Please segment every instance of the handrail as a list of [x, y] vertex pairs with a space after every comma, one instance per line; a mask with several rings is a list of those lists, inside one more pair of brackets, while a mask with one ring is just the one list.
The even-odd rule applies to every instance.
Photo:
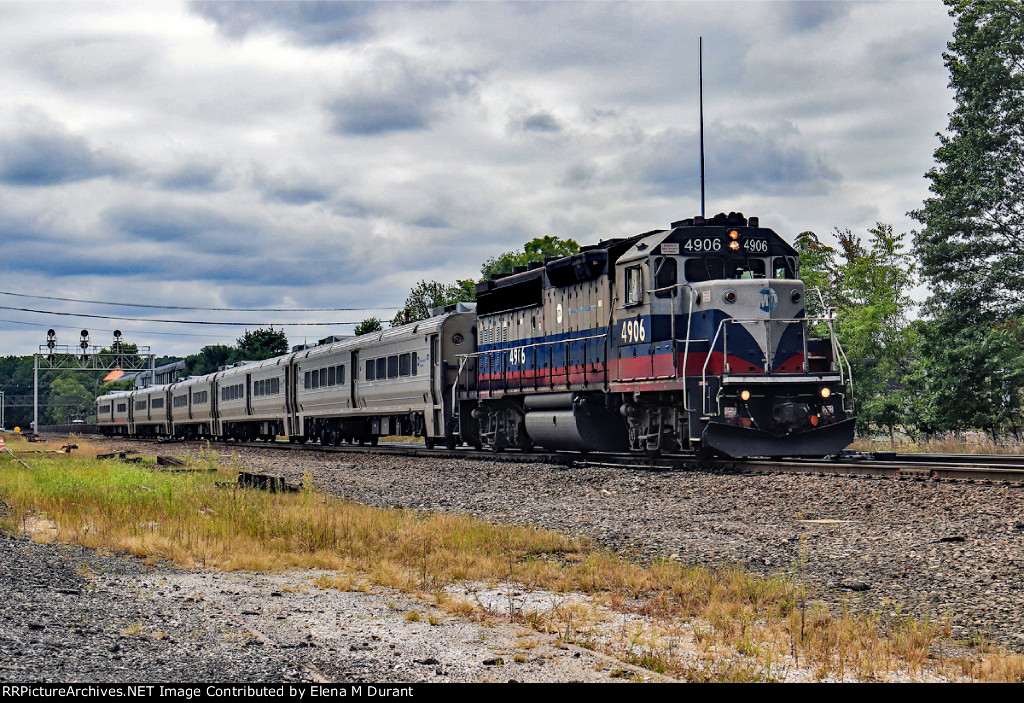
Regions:
[[[828, 324], [833, 345], [833, 362], [838, 368], [840, 375], [840, 381], [844, 386], [849, 384], [852, 392], [852, 375], [848, 360], [838, 343], [833, 326], [834, 318], [828, 317], [805, 318], [728, 318], [720, 321], [702, 369], [702, 409], [706, 414], [709, 410], [710, 391], [707, 382], [707, 370], [719, 338], [722, 334], [726, 324], [746, 324], [757, 323], [766, 325], [766, 331], [769, 323], [799, 323], [804, 324], [805, 349], [806, 347], [806, 322], [823, 322]], [[723, 353], [727, 355], [727, 344], [723, 349]], [[847, 367], [844, 375], [842, 361]], [[835, 351], [838, 347], [839, 353]]]
[[[684, 344], [683, 375], [684, 379], [682, 390], [682, 403], [684, 411], [689, 411], [687, 404], [687, 386], [685, 382], [685, 375], [687, 366], [691, 336], [694, 299], [696, 294], [690, 283], [680, 283], [647, 291], [648, 295], [668, 290], [688, 288], [690, 291], [687, 324], [687, 334]], [[679, 377], [678, 361], [676, 352], [675, 313], [674, 305], [676, 297], [674, 294], [670, 299], [670, 331], [672, 347], [671, 351], [672, 357], [674, 379]]]

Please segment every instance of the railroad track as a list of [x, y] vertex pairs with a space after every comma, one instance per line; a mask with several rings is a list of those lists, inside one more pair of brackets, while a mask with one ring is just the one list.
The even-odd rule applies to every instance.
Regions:
[[[1024, 485], [1024, 455], [931, 454], [882, 452], [865, 453], [845, 452], [839, 456], [826, 459], [700, 459], [690, 456], [669, 455], [650, 457], [622, 454], [536, 451], [532, 452], [509, 451], [498, 453], [460, 449], [427, 449], [419, 443], [384, 442], [377, 446], [342, 445], [338, 447], [280, 442], [233, 442], [210, 442], [215, 446], [294, 451], [318, 451], [355, 454], [387, 452], [399, 456], [535, 463], [551, 463], [569, 466], [596, 466], [651, 469], [656, 470], [696, 470], [725, 473], [800, 473], [816, 475], [836, 475], [921, 480], [950, 480], [984, 482], [1004, 482]], [[167, 447], [177, 442], [158, 442]]]

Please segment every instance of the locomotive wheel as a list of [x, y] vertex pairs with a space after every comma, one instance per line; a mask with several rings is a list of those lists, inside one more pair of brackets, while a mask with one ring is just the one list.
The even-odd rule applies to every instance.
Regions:
[[374, 436], [369, 439], [370, 446], [378, 446], [379, 441], [379, 437], [378, 436]]
[[435, 444], [433, 437], [426, 436], [424, 439], [424, 445], [426, 449], [433, 449]]
[[457, 439], [454, 435], [450, 435], [445, 437], [444, 444], [445, 442], [445, 447], [449, 450], [454, 450], [458, 445]]

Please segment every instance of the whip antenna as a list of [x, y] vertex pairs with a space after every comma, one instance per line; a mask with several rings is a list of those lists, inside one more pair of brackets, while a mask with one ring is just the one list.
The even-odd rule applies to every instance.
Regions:
[[704, 127], [703, 104], [702, 71], [702, 36], [699, 39], [699, 104], [700, 118], [699, 122], [700, 126], [699, 130], [700, 136], [700, 162], [701, 184], [701, 218], [705, 217], [705, 167], [704, 144]]

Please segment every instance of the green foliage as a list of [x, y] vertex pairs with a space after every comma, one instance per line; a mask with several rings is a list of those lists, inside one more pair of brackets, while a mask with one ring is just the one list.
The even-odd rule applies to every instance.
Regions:
[[360, 324], [355, 327], [354, 334], [357, 336], [374, 332], [380, 331], [383, 329], [381, 321], [377, 317], [372, 317], [362, 321]]
[[286, 354], [289, 350], [287, 337], [283, 331], [270, 328], [262, 328], [252, 331], [246, 331], [237, 341], [238, 350], [240, 359], [253, 360], [262, 360]]
[[[38, 391], [40, 416], [40, 425], [55, 422], [62, 424], [67, 420], [80, 418], [89, 420], [94, 410], [94, 398], [104, 392], [102, 381], [103, 372], [40, 371]], [[17, 426], [27, 431], [33, 418], [34, 395], [33, 390], [34, 360], [32, 356], [10, 356], [0, 358], [0, 389], [5, 395], [4, 423], [11, 428]]]
[[796, 246], [801, 256], [801, 276], [808, 288], [819, 287], [826, 305], [836, 314], [836, 334], [851, 364], [859, 430], [863, 431], [872, 425], [889, 429], [906, 423], [910, 405], [916, 397], [909, 381], [917, 370], [914, 363], [919, 342], [919, 328], [909, 320], [914, 304], [909, 294], [914, 284], [915, 261], [904, 249], [905, 234], [893, 233], [891, 225], [880, 223], [867, 231], [871, 239], [867, 242], [848, 230], [836, 232], [839, 249], [824, 245], [813, 232], [805, 232], [797, 237]]
[[1024, 4], [994, 0], [947, 0], [956, 28], [944, 56], [956, 102], [946, 134], [940, 134], [940, 147], [935, 151], [936, 166], [927, 173], [933, 196], [911, 214], [925, 226], [915, 237], [924, 276], [933, 292], [925, 307], [931, 323], [925, 333], [922, 383], [929, 393], [924, 422], [937, 429], [982, 428], [995, 436], [1008, 429], [1016, 433], [1021, 421], [1019, 329], [1024, 319]]
[[434, 281], [421, 280], [412, 289], [403, 306], [390, 321], [392, 327], [429, 318], [431, 308], [439, 307], [457, 302], [472, 302], [475, 298], [475, 283], [470, 280], [459, 280], [452, 284], [444, 284]]
[[202, 348], [198, 354], [186, 356], [186, 375], [203, 375], [217, 371], [222, 366], [233, 363], [239, 359], [237, 348], [226, 345], [209, 345]]
[[238, 346], [220, 345], [210, 345], [203, 347], [199, 353], [186, 357], [186, 375], [203, 375], [215, 372], [223, 366], [246, 360], [261, 360], [285, 354], [289, 351], [286, 335], [283, 331], [262, 328], [254, 331], [246, 331], [237, 341]]
[[570, 238], [564, 240], [552, 235], [535, 238], [524, 245], [522, 252], [510, 251], [489, 259], [484, 263], [481, 270], [484, 279], [497, 274], [511, 273], [516, 266], [525, 266], [533, 262], [541, 262], [547, 257], [571, 255], [579, 252], [579, 244]]
[[[430, 309], [458, 302], [474, 302], [476, 281], [469, 279], [460, 279], [451, 284], [422, 280], [413, 287], [404, 305], [390, 321], [392, 327], [428, 318], [430, 314]], [[487, 260], [481, 268], [483, 280], [495, 274], [511, 273], [516, 266], [525, 266], [532, 262], [542, 261], [547, 257], [573, 254], [579, 252], [579, 245], [571, 239], [561, 239], [555, 235], [535, 238], [524, 245], [522, 252], [510, 251]]]
[[48, 401], [41, 414], [40, 419], [41, 424], [65, 424], [74, 419], [85, 419], [93, 410], [95, 392], [85, 387], [82, 382], [83, 373], [77, 373], [65, 372], [56, 377], [50, 384]]

